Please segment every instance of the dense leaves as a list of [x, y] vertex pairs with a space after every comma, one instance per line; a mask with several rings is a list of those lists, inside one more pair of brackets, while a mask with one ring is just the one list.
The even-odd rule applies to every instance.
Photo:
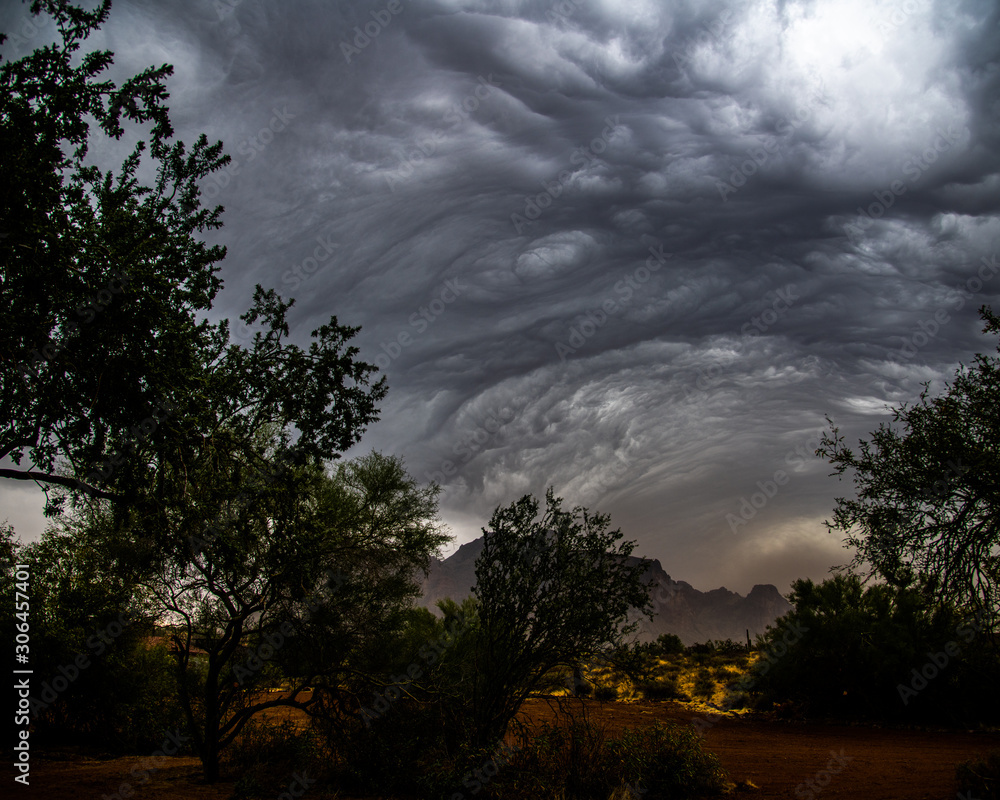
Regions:
[[[868, 566], [891, 583], [905, 585], [916, 574], [934, 577], [939, 597], [969, 605], [996, 621], [1000, 584], [1000, 357], [979, 354], [971, 367], [962, 367], [941, 396], [930, 397], [926, 389], [917, 403], [895, 409], [892, 424], [883, 424], [854, 452], [834, 428], [819, 451], [835, 466], [837, 475], [852, 472], [857, 497], [838, 499], [831, 527], [847, 534], [846, 545], [856, 549], [855, 566]], [[984, 307], [985, 332], [1000, 334], [1000, 320]]]
[[976, 719], [988, 719], [997, 711], [991, 687], [997, 676], [996, 663], [984, 646], [984, 623], [973, 614], [936, 602], [926, 587], [874, 584], [866, 587], [857, 575], [838, 575], [817, 585], [810, 580], [796, 580], [790, 598], [795, 608], [768, 630], [758, 643], [763, 654], [747, 682], [766, 704], [775, 703], [805, 714], [849, 717], [927, 720], [964, 724]]
[[[34, 481], [91, 497], [112, 499], [152, 521], [187, 490], [182, 478], [215, 452], [220, 434], [246, 442], [263, 424], [277, 425], [285, 455], [298, 461], [330, 459], [357, 442], [385, 394], [384, 381], [371, 385], [372, 366], [355, 360], [357, 349], [347, 345], [358, 329], [340, 325], [335, 317], [314, 331], [307, 350], [290, 343], [286, 315], [293, 304], [258, 286], [251, 309], [241, 318], [259, 329], [248, 349], [229, 342], [228, 322], [212, 326], [204, 319], [222, 285], [218, 272], [225, 248], [207, 246], [200, 235], [221, 225], [222, 208], [202, 209], [198, 181], [229, 162], [220, 145], [201, 136], [191, 150], [174, 141], [166, 104], [170, 66], [149, 69], [118, 86], [98, 78], [113, 62], [109, 51], [77, 55], [85, 38], [107, 19], [110, 2], [89, 13], [63, 0], [47, 0], [31, 7], [56, 19], [61, 41], [0, 67], [0, 220], [0, 458], [9, 457], [16, 466], [0, 468], [0, 477]], [[122, 139], [127, 129], [143, 136], [116, 171], [104, 171], [87, 159], [91, 142]], [[138, 178], [146, 155], [155, 171], [152, 185], [143, 185]], [[57, 514], [63, 498], [54, 497], [47, 509]]]
[[649, 587], [641, 581], [645, 565], [637, 559], [629, 560], [635, 543], [622, 540], [621, 530], [609, 530], [610, 517], [578, 507], [566, 512], [550, 489], [547, 493], [545, 511], [539, 516], [539, 502], [529, 494], [507, 507], [497, 507], [484, 534], [484, 547], [476, 563], [476, 587], [481, 635], [477, 667], [479, 671], [473, 703], [476, 735], [482, 745], [492, 744], [500, 738], [522, 702], [547, 672], [558, 666], [572, 667], [596, 652], [619, 645], [637, 623], [626, 623], [632, 609], [649, 614]]

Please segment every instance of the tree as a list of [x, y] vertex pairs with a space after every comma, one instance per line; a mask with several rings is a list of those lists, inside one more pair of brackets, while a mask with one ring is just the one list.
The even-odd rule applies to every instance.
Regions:
[[31, 684], [30, 714], [38, 736], [76, 736], [109, 748], [135, 752], [150, 749], [163, 740], [165, 733], [181, 724], [172, 666], [164, 649], [149, 646], [156, 613], [138, 583], [129, 543], [106, 538], [106, 527], [97, 516], [88, 513], [75, 517], [64, 516], [44, 532], [40, 541], [19, 547], [18, 561], [27, 565], [30, 578], [30, 662], [36, 678]]
[[[971, 367], [962, 366], [940, 397], [930, 397], [926, 384], [917, 403], [894, 409], [892, 424], [882, 424], [869, 441], [860, 441], [858, 453], [849, 448], [835, 426], [824, 439], [818, 454], [828, 459], [839, 476], [851, 470], [857, 497], [838, 498], [830, 528], [847, 534], [844, 545], [857, 549], [852, 566], [869, 569], [894, 585], [906, 586], [917, 576], [932, 578], [938, 598], [969, 606], [989, 619], [991, 634], [995, 637], [1000, 583], [1000, 357], [979, 354]], [[983, 306], [984, 332], [1000, 333], [1000, 319]]]
[[[302, 698], [307, 687], [319, 687], [325, 697], [338, 691], [345, 677], [372, 663], [374, 643], [400, 624], [402, 613], [418, 590], [414, 577], [446, 539], [435, 520], [437, 487], [418, 488], [398, 460], [375, 453], [339, 466], [332, 477], [313, 466], [291, 467], [270, 476], [248, 491], [241, 449], [221, 454], [205, 471], [191, 476], [194, 505], [218, 510], [206, 536], [195, 539], [192, 552], [152, 550], [154, 569], [142, 582], [173, 626], [172, 641], [176, 652], [180, 693], [189, 727], [209, 781], [219, 777], [219, 756], [255, 714], [268, 707], [287, 706], [308, 710], [314, 701]], [[262, 698], [258, 691], [283, 679], [291, 683], [291, 691]]]
[[[241, 319], [261, 327], [249, 349], [229, 344], [228, 321], [212, 326], [204, 319], [223, 283], [217, 273], [225, 248], [207, 246], [198, 236], [221, 225], [222, 207], [202, 209], [198, 180], [228, 164], [229, 157], [202, 135], [190, 151], [172, 139], [165, 82], [173, 70], [169, 65], [149, 69], [119, 85], [98, 79], [113, 61], [108, 50], [78, 56], [81, 43], [109, 17], [110, 0], [87, 12], [64, 0], [35, 0], [30, 10], [54, 17], [61, 41], [0, 67], [0, 221], [0, 458], [9, 457], [15, 466], [0, 468], [0, 478], [26, 480], [134, 508], [151, 501], [149, 486], [168, 474], [177, 489], [185, 469], [220, 429], [243, 437], [268, 421], [284, 427], [288, 449], [301, 459], [328, 459], [357, 442], [385, 393], [384, 381], [368, 386], [374, 367], [354, 360], [358, 350], [346, 345], [358, 330], [339, 325], [336, 318], [314, 331], [308, 352], [289, 344], [286, 313], [292, 304], [258, 286], [252, 307]], [[87, 162], [88, 146], [96, 137], [119, 140], [128, 126], [147, 133], [114, 173]], [[146, 152], [156, 169], [153, 186], [141, 185], [137, 177]], [[149, 521], [165, 510], [155, 504], [141, 513]], [[156, 491], [160, 504], [171, 495], [162, 480]], [[57, 497], [46, 509], [57, 514], [65, 497]]]
[[635, 542], [622, 541], [621, 530], [608, 530], [610, 518], [578, 506], [567, 512], [549, 488], [544, 513], [539, 517], [539, 502], [529, 494], [505, 508], [497, 507], [485, 532], [483, 550], [477, 560], [475, 594], [478, 602], [479, 622], [476, 675], [471, 702], [475, 741], [484, 748], [498, 742], [525, 699], [549, 671], [560, 666], [572, 668], [593, 653], [620, 645], [638, 624], [625, 622], [634, 610], [650, 616], [649, 586], [642, 583], [644, 562], [630, 558]]
[[979, 624], [974, 616], [936, 602], [926, 587], [877, 584], [866, 586], [858, 575], [841, 574], [817, 584], [808, 579], [794, 581], [789, 598], [795, 608], [758, 638], [758, 648], [765, 656], [754, 664], [747, 682], [765, 703], [791, 703], [797, 710], [808, 714], [960, 722], [990, 718], [997, 708], [987, 700], [994, 695], [996, 672], [978, 651]]

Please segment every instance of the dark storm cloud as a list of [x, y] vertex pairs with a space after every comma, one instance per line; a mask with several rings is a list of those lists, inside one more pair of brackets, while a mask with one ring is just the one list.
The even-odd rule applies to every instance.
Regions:
[[[925, 380], [939, 387], [959, 362], [992, 345], [978, 334], [976, 309], [1000, 295], [994, 264], [1000, 240], [997, 86], [998, 13], [994, 3], [897, 2], [472, 2], [178, 2], [117, 4], [101, 43], [115, 50], [123, 74], [162, 60], [176, 64], [171, 104], [180, 137], [190, 141], [202, 130], [225, 141], [234, 166], [205, 183], [206, 198], [226, 206], [223, 314], [239, 314], [257, 281], [296, 298], [294, 335], [301, 340], [330, 315], [363, 327], [358, 344], [388, 375], [391, 393], [361, 446], [401, 454], [416, 477], [443, 483], [442, 512], [462, 541], [476, 535], [495, 506], [552, 484], [567, 501], [604, 510], [677, 578], [745, 591], [758, 581], [787, 582], [849, 559], [821, 523], [848, 488], [827, 477], [828, 466], [808, 455], [829, 414], [854, 439], [886, 419], [886, 405], [914, 400]], [[738, 516], [757, 492], [767, 500], [748, 520]]]

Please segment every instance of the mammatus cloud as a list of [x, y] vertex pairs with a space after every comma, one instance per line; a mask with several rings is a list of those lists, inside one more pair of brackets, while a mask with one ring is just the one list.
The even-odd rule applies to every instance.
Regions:
[[[634, 2], [307, 2], [121, 2], [98, 43], [115, 50], [122, 75], [162, 60], [176, 64], [171, 106], [180, 137], [191, 141], [201, 130], [226, 142], [234, 165], [205, 182], [205, 198], [225, 205], [226, 289], [217, 312], [236, 318], [258, 281], [296, 299], [293, 336], [302, 339], [330, 315], [361, 326], [362, 355], [385, 371], [391, 388], [381, 418], [358, 447], [400, 454], [417, 477], [442, 483], [442, 513], [462, 542], [475, 537], [495, 506], [551, 486], [569, 502], [600, 509], [677, 578], [744, 591], [759, 582], [787, 583], [850, 559], [821, 523], [850, 486], [828, 477], [829, 466], [808, 455], [829, 415], [853, 439], [887, 418], [886, 405], [915, 400], [925, 380], [939, 388], [959, 363], [993, 344], [980, 335], [976, 309], [999, 296], [998, 9], [989, 2]], [[17, 25], [25, 13], [14, 5], [2, 17]], [[3, 486], [5, 505], [20, 496]]]

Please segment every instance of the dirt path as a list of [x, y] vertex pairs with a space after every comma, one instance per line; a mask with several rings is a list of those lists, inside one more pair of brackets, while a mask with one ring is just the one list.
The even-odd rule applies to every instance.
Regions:
[[[976, 753], [1000, 748], [1000, 734], [895, 730], [866, 727], [719, 718], [704, 730], [706, 749], [717, 754], [733, 781], [749, 781], [760, 790], [735, 795], [762, 800], [834, 800], [841, 798], [872, 800], [956, 800], [954, 766]], [[65, 753], [35, 758], [30, 790], [16, 784], [0, 792], [4, 798], [116, 800], [129, 797], [139, 800], [225, 800], [232, 795], [233, 783], [224, 781], [210, 787], [199, 784], [200, 764], [196, 758], [168, 758], [146, 782], [140, 782], [143, 764], [139, 757], [99, 760], [79, 754]], [[687, 708], [677, 703], [602, 703], [587, 701], [583, 707], [592, 723], [608, 726], [609, 732], [648, 725], [653, 719], [690, 723], [695, 715]], [[543, 700], [529, 700], [524, 710], [533, 720], [556, 719], [555, 711]], [[309, 791], [306, 800], [326, 800], [326, 795]], [[832, 760], [831, 754], [843, 755], [844, 765]]]

